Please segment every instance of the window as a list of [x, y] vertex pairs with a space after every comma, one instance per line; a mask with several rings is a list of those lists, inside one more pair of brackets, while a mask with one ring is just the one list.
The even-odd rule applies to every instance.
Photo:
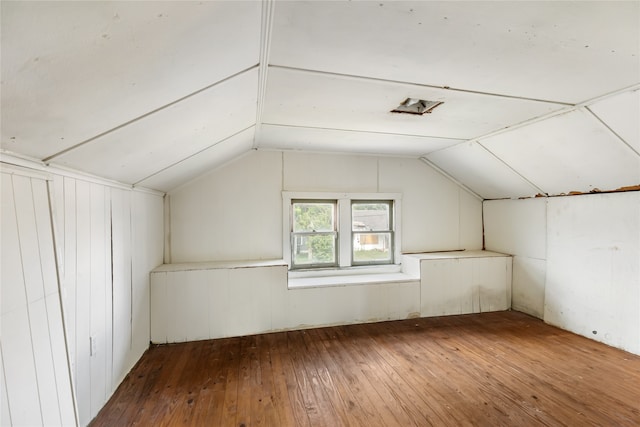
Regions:
[[388, 264], [393, 262], [393, 258], [392, 201], [352, 201], [351, 205], [352, 231], [353, 236], [351, 248], [352, 258], [352, 265], [379, 264]]
[[[400, 195], [395, 193], [305, 193], [283, 192], [284, 224], [283, 255], [292, 270], [334, 270], [357, 267], [359, 271], [367, 266], [378, 269], [380, 265], [393, 265], [399, 258], [399, 225], [397, 221], [400, 207]], [[331, 271], [319, 274], [325, 275]]]
[[293, 200], [291, 215], [292, 219], [291, 246], [292, 251], [291, 268], [314, 267], [324, 267], [337, 266], [337, 248], [336, 211], [337, 201], [299, 200]]

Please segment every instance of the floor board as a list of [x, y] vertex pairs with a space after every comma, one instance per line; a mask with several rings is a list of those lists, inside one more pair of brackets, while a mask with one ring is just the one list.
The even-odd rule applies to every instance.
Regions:
[[332, 327], [150, 347], [93, 422], [92, 426], [134, 425], [281, 426], [588, 426], [640, 426], [640, 357], [547, 325], [539, 320], [518, 312], [501, 312]]

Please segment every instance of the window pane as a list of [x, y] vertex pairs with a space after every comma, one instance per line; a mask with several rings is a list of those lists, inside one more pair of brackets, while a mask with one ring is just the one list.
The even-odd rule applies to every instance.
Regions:
[[335, 203], [329, 202], [321, 202], [317, 203], [309, 202], [293, 202], [293, 232], [311, 232], [334, 231], [335, 216]]
[[390, 224], [390, 203], [386, 202], [354, 202], [352, 205], [352, 231], [386, 231], [391, 229]]
[[322, 233], [311, 235], [294, 235], [293, 240], [293, 262], [295, 265], [316, 264], [334, 264], [336, 261], [335, 235], [332, 233], [328, 234]]
[[353, 262], [357, 263], [380, 262], [391, 261], [392, 257], [391, 240], [391, 233], [376, 233], [356, 232], [353, 236]]

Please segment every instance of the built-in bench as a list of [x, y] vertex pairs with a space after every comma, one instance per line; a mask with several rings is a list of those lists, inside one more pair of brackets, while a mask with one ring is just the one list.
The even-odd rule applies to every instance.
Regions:
[[510, 308], [511, 276], [511, 256], [484, 251], [459, 251], [453, 252], [403, 255], [401, 270], [366, 270], [368, 274], [362, 274], [357, 269], [312, 277], [296, 272], [290, 274], [286, 263], [282, 260], [237, 261], [167, 264], [158, 267], [151, 272], [151, 340], [155, 343], [179, 342], [328, 325], [358, 323], [415, 317], [503, 310]]

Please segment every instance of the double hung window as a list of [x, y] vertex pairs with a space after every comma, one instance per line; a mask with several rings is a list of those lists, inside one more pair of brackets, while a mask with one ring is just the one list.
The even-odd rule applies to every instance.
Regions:
[[399, 207], [399, 194], [359, 194], [283, 193], [284, 202], [286, 231], [284, 243], [285, 257], [292, 270], [308, 270], [322, 268], [343, 268], [372, 265], [393, 264], [398, 256], [397, 251], [398, 224], [396, 220]]
[[338, 265], [338, 248], [336, 222], [337, 200], [293, 200], [291, 208], [292, 221], [291, 244], [292, 253], [291, 257], [292, 267], [302, 268], [319, 267], [329, 267]]
[[393, 263], [393, 204], [390, 200], [382, 201], [358, 201], [351, 201], [352, 257], [352, 265], [379, 264], [388, 264]]

